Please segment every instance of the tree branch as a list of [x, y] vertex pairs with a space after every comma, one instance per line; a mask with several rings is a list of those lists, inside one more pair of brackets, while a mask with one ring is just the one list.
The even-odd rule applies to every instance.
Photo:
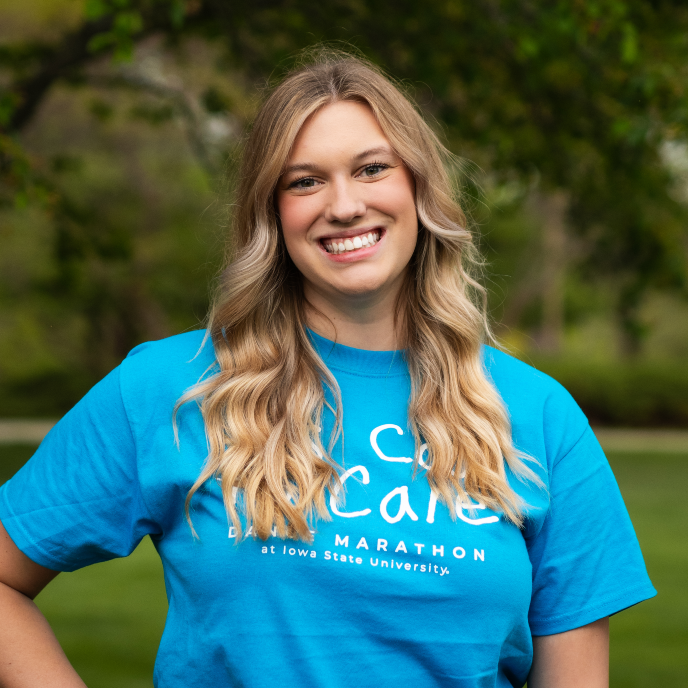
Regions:
[[88, 82], [94, 86], [105, 88], [131, 88], [145, 92], [170, 102], [179, 116], [184, 121], [187, 138], [192, 152], [206, 172], [212, 177], [216, 176], [219, 171], [219, 167], [203, 135], [204, 120], [199, 105], [193, 97], [182, 88], [169, 85], [163, 81], [153, 79], [143, 74], [133, 72], [127, 70], [111, 76], [90, 76]]
[[[18, 100], [18, 104], [12, 114], [6, 127], [8, 132], [19, 131], [30, 122], [41, 102], [53, 84], [72, 70], [97, 56], [89, 47], [92, 39], [96, 36], [109, 31], [113, 24], [113, 16], [108, 16], [86, 22], [75, 31], [65, 34], [58, 44], [45, 52], [35, 73], [28, 77], [17, 81], [10, 89]], [[144, 27], [135, 37], [136, 42], [155, 31], [173, 28], [168, 12], [159, 9], [142, 13]], [[104, 54], [98, 51], [97, 55]]]

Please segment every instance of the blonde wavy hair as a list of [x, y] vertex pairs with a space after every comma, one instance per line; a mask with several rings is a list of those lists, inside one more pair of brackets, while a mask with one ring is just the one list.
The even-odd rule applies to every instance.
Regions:
[[[236, 492], [242, 492], [244, 520], [262, 540], [276, 532], [280, 537], [309, 540], [314, 517], [331, 518], [326, 506], [327, 494], [343, 494], [337, 466], [329, 456], [342, 428], [341, 398], [337, 382], [316, 351], [307, 331], [307, 309], [299, 273], [287, 254], [276, 209], [275, 190], [301, 126], [319, 109], [338, 100], [367, 103], [394, 149], [415, 178], [419, 237], [397, 305], [411, 383], [409, 422], [418, 450], [422, 441], [427, 444], [427, 480], [439, 499], [451, 508], [456, 498], [466, 502], [469, 495], [521, 525], [523, 505], [507, 481], [505, 464], [519, 477], [538, 480], [512, 445], [509, 417], [498, 393], [486, 376], [481, 357], [481, 345], [489, 334], [484, 308], [484, 288], [470, 275], [478, 256], [447, 167], [454, 159], [401, 90], [368, 61], [347, 54], [327, 52], [290, 73], [267, 97], [255, 120], [244, 150], [233, 223], [233, 246], [209, 317], [208, 332], [214, 345], [217, 367], [179, 400], [177, 407], [194, 399], [200, 404], [210, 449], [206, 464], [187, 496], [185, 507], [189, 523], [191, 498], [213, 475], [220, 481], [226, 509], [239, 539], [243, 533]], [[334, 397], [335, 424], [327, 448], [320, 438], [321, 419], [325, 408], [325, 386]]]

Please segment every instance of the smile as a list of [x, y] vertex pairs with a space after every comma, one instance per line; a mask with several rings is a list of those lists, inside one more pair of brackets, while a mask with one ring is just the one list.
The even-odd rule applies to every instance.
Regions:
[[354, 252], [360, 249], [374, 246], [380, 240], [381, 232], [379, 228], [353, 237], [341, 238], [327, 238], [320, 241], [327, 252], [333, 254], [338, 254]]

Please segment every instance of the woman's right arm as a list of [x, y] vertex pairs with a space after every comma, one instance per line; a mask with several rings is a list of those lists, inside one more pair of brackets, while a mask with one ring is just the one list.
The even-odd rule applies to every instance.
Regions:
[[59, 573], [35, 563], [19, 550], [0, 522], [0, 626], [0, 688], [85, 688], [84, 683], [69, 662], [47, 621], [32, 599]]

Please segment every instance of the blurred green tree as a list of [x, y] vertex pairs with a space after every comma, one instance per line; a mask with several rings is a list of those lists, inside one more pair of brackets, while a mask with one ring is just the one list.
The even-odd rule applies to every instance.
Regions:
[[[135, 315], [146, 286], [135, 280], [85, 289], [83, 281], [92, 279], [82, 267], [90, 260], [125, 266], [132, 256], [132, 237], [105, 216], [104, 209], [75, 200], [67, 185], [26, 153], [21, 136], [50, 92], [61, 83], [134, 90], [155, 99], [131, 111], [155, 125], [174, 115], [184, 122], [190, 146], [211, 178], [220, 167], [199, 131], [204, 117], [223, 110], [236, 111], [237, 104], [212, 87], [196, 100], [182, 89], [127, 69], [95, 74], [92, 67], [109, 55], [120, 66], [130, 59], [136, 45], [156, 34], [173, 46], [195, 37], [215, 46], [217, 72], [230, 69], [252, 83], [264, 83], [289, 68], [298, 49], [318, 42], [347, 41], [397, 76], [439, 123], [451, 149], [479, 163], [497, 183], [519, 180], [542, 223], [541, 251], [532, 257], [531, 271], [539, 273], [543, 343], [555, 349], [562, 325], [565, 273], [575, 268], [588, 279], [615, 279], [615, 310], [628, 353], [637, 352], [644, 332], [638, 309], [649, 289], [686, 289], [686, 205], [672, 194], [674, 179], [660, 156], [665, 145], [682, 145], [688, 120], [687, 62], [688, 7], [677, 0], [607, 0], [537, 3], [527, 0], [428, 0], [422, 4], [401, 0], [391, 6], [380, 0], [332, 0], [306, 7], [292, 0], [259, 0], [253, 3], [231, 3], [218, 0], [88, 0], [68, 31], [56, 37], [6, 42], [0, 50], [0, 69], [7, 75], [0, 90], [0, 203], [43, 203], [53, 217], [56, 270], [52, 285], [79, 303], [93, 331], [94, 349], [111, 337], [113, 317], [119, 337], [114, 359], [137, 341], [145, 329], [144, 314]], [[91, 103], [92, 112], [106, 120], [109, 106]]]

